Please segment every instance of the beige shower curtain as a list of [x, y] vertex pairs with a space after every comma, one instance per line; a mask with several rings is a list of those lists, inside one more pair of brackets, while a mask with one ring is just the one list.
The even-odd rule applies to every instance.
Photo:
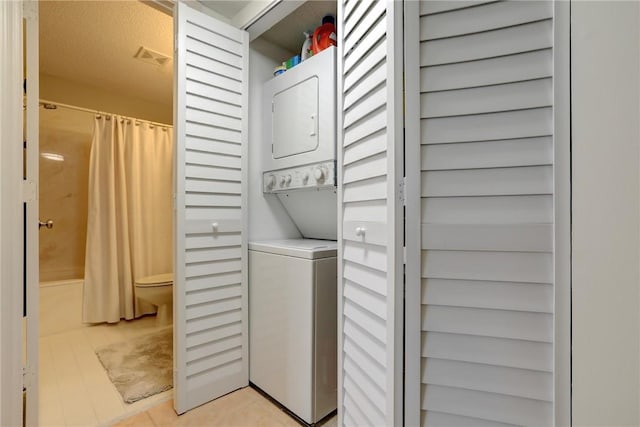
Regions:
[[154, 312], [156, 307], [136, 299], [134, 283], [137, 278], [172, 271], [172, 205], [173, 183], [173, 140], [171, 128], [156, 126], [117, 116], [96, 116], [90, 161], [89, 180], [89, 197], [83, 305], [83, 321], [90, 323], [108, 322], [112, 323]]

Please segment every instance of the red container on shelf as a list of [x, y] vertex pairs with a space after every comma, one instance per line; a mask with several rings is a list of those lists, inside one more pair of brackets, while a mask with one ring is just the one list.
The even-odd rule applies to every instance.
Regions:
[[331, 46], [337, 46], [337, 40], [334, 16], [330, 15], [326, 15], [322, 20], [322, 25], [315, 29], [312, 39], [312, 51], [314, 55]]

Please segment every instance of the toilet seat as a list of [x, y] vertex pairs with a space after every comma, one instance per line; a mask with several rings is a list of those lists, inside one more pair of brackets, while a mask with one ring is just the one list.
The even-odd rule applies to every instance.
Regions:
[[149, 276], [143, 277], [136, 280], [136, 286], [145, 287], [155, 287], [168, 286], [173, 284], [173, 273], [165, 273]]

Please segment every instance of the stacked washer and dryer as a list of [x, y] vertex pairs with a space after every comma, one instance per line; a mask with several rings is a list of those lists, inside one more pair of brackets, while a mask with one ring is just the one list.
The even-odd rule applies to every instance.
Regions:
[[306, 423], [314, 424], [335, 411], [337, 404], [337, 257], [336, 130], [336, 48], [330, 47], [264, 84], [263, 94], [266, 143], [271, 142], [271, 149], [263, 150], [263, 193], [277, 196], [304, 237], [301, 239], [249, 242], [250, 381]]

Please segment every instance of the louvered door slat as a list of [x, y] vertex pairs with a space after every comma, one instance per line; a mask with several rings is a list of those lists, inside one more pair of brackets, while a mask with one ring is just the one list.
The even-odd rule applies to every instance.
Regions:
[[503, 394], [551, 402], [553, 398], [552, 393], [552, 374], [547, 372], [541, 373], [537, 371], [500, 367], [490, 365], [461, 362], [439, 359], [431, 359], [428, 364], [423, 361], [423, 381], [430, 384]]
[[421, 17], [420, 30], [421, 39], [426, 40], [458, 36], [508, 27], [551, 18], [553, 14], [552, 2], [536, 1], [526, 1], [516, 2], [504, 1], [480, 5], [476, 7], [455, 10], [443, 13]]
[[529, 252], [497, 252], [475, 251], [453, 251], [436, 250], [423, 254], [422, 266], [424, 278], [465, 279], [472, 280], [515, 281], [545, 283], [552, 283], [552, 258], [549, 253]]
[[386, 69], [383, 64], [379, 64], [359, 81], [345, 96], [344, 101], [344, 108], [348, 109], [358, 101], [360, 101], [367, 92], [384, 82], [386, 78]]
[[552, 108], [546, 107], [512, 111], [439, 118], [428, 118], [422, 121], [422, 144], [451, 143], [532, 137], [552, 135]]
[[550, 166], [534, 166], [530, 167], [521, 167], [473, 169], [422, 172], [422, 195], [426, 197], [484, 196], [543, 194], [552, 194], [553, 185]]
[[445, 12], [458, 9], [462, 9], [481, 5], [485, 3], [490, 3], [498, 0], [472, 0], [444, 1], [434, 0], [432, 1], [426, 1], [420, 2], [419, 9], [419, 13], [421, 16]]
[[241, 158], [237, 156], [230, 156], [219, 153], [201, 152], [197, 151], [187, 150], [185, 153], [185, 159], [187, 163], [192, 164], [211, 165], [225, 168], [240, 169], [241, 165]]
[[227, 78], [242, 82], [242, 69], [220, 62], [205, 54], [189, 49], [185, 54], [186, 60], [190, 67], [195, 67], [204, 70], [217, 70], [214, 72]]
[[546, 107], [552, 104], [551, 93], [551, 78], [546, 78], [514, 83], [502, 84], [462, 89], [425, 93], [421, 98], [423, 117], [427, 118], [477, 114], [485, 114], [485, 113]]
[[425, 385], [423, 389], [423, 410], [443, 412], [491, 421], [519, 425], [550, 425], [553, 407], [551, 402], [517, 397], [509, 395], [471, 390], [461, 388], [432, 385]]
[[507, 251], [530, 252], [552, 252], [552, 245], [552, 224], [455, 224], [424, 224], [422, 228], [422, 249], [441, 250]]
[[422, 222], [427, 222], [451, 224], [468, 224], [472, 223], [485, 224], [495, 224], [506, 223], [510, 224], [527, 223], [551, 223], [553, 219], [551, 210], [553, 205], [551, 197], [536, 195], [532, 196], [505, 196], [491, 197], [487, 196], [477, 197], [448, 197], [428, 198], [422, 199], [421, 216]]
[[186, 117], [188, 121], [205, 124], [208, 123], [215, 123], [217, 127], [236, 131], [240, 132], [242, 129], [242, 125], [240, 121], [236, 119], [211, 112], [198, 110], [188, 110], [186, 113]]
[[[186, 101], [195, 109], [206, 111], [215, 114], [223, 115], [237, 119], [242, 119], [242, 110], [240, 106], [227, 104], [218, 100], [212, 99], [192, 93], [186, 92]], [[187, 133], [187, 137], [192, 134]]]
[[423, 40], [420, 46], [420, 66], [432, 66], [442, 64], [449, 64], [493, 58], [516, 54], [520, 54], [537, 50], [549, 48], [553, 45], [552, 24], [549, 19], [518, 26], [503, 28], [461, 37], [441, 39], [429, 41]]
[[229, 91], [229, 90], [215, 87], [197, 81], [187, 80], [186, 83], [186, 89], [188, 93], [196, 94], [200, 97], [205, 99], [223, 102], [227, 104], [231, 104], [236, 106], [240, 106], [242, 99], [241, 94]]
[[181, 413], [248, 384], [247, 341], [246, 220], [245, 216], [246, 196], [244, 192], [246, 169], [246, 120], [248, 61], [248, 37], [246, 33], [192, 9], [182, 1], [176, 4], [177, 35], [176, 145], [177, 149], [175, 242], [176, 254], [174, 293], [176, 310], [175, 339], [175, 387], [174, 404], [177, 412]]
[[[374, 360], [379, 364], [380, 368], [374, 374], [385, 379], [385, 373], [386, 357], [384, 343], [380, 342], [379, 340], [373, 339], [369, 331], [366, 331], [348, 319], [345, 319], [343, 326], [345, 347], [349, 348], [347, 344], [350, 341], [353, 345], [351, 348], [358, 347], [365, 356]], [[387, 381], [384, 379], [383, 383]]]
[[422, 357], [464, 361], [548, 372], [552, 372], [553, 363], [552, 345], [548, 343], [481, 336], [432, 332], [428, 333], [422, 332]]
[[384, 367], [379, 363], [365, 351], [350, 339], [345, 339], [344, 345], [348, 352], [353, 355], [359, 362], [363, 370], [369, 374], [369, 378], [374, 382], [380, 391], [384, 390], [385, 378]]
[[539, 79], [551, 75], [552, 56], [552, 49], [542, 49], [518, 55], [511, 55], [466, 63], [458, 63], [422, 68], [420, 78], [421, 86], [427, 92], [476, 87], [508, 83], [526, 80]]
[[236, 93], [242, 93], [242, 84], [241, 82], [219, 74], [211, 72], [210, 70], [205, 70], [192, 66], [188, 66], [186, 72], [187, 79], [195, 80], [214, 87], [225, 88]]
[[367, 52], [368, 52], [385, 37], [386, 29], [386, 20], [379, 20], [369, 31], [365, 36], [356, 46], [351, 52], [346, 52], [344, 60], [344, 69], [345, 75], [354, 71], [355, 69], [360, 67], [360, 62]]
[[346, 92], [350, 90], [353, 85], [359, 81], [362, 77], [368, 73], [384, 60], [387, 48], [386, 43], [386, 39], [383, 39], [370, 51], [365, 54], [365, 56], [360, 58], [360, 63], [362, 66], [354, 69], [347, 75], [344, 78], [344, 87], [343, 91]]
[[[189, 33], [187, 36], [190, 39], [197, 40], [217, 49], [226, 51], [232, 53], [240, 59], [244, 55], [244, 50], [243, 43], [231, 37], [222, 30], [219, 32], [214, 28], [198, 25], [200, 24], [194, 22], [191, 26]], [[192, 50], [192, 45], [187, 46], [187, 50]]]
[[501, 423], [475, 418], [434, 411], [430, 411], [424, 415], [421, 425], [432, 425], [446, 427], [507, 427], [516, 426], [513, 424]]
[[346, 29], [347, 33], [345, 39], [345, 52], [350, 52], [352, 49], [372, 26], [375, 22], [381, 18], [385, 11], [385, 5], [381, 2], [371, 2], [372, 9], [368, 12], [363, 20], [357, 24], [354, 28], [350, 29], [348, 24]]
[[547, 313], [553, 313], [552, 297], [554, 288], [549, 284], [514, 282], [506, 282], [471, 280], [445, 279], [423, 279], [421, 284], [422, 304], [431, 305], [484, 308]]
[[420, 406], [421, 415], [410, 418], [426, 425], [553, 425], [554, 395], [554, 252], [555, 248], [554, 207], [554, 6], [552, 1], [453, 2], [420, 1], [419, 25], [413, 32], [420, 39], [413, 77], [420, 88], [413, 105], [419, 108], [419, 119], [420, 163], [420, 277], [419, 281], [421, 350], [420, 362], [412, 361], [420, 373]]
[[551, 137], [528, 138], [448, 144], [430, 145], [423, 146], [421, 150], [421, 162], [425, 171], [440, 170], [465, 169], [473, 169], [503, 167], [546, 165], [552, 163], [553, 150]]
[[363, 159], [367, 157], [382, 153], [386, 148], [386, 143], [383, 132], [376, 132], [345, 148], [344, 152], [343, 163], [347, 165]]
[[[213, 60], [238, 69], [242, 68], [242, 56], [230, 53], [210, 43], [205, 43], [199, 39], [189, 37], [189, 50]], [[206, 30], [202, 30], [206, 35]]]
[[185, 148], [196, 151], [230, 155], [240, 156], [242, 148], [240, 144], [223, 141], [215, 141], [203, 138], [192, 136], [187, 136], [185, 139]]

